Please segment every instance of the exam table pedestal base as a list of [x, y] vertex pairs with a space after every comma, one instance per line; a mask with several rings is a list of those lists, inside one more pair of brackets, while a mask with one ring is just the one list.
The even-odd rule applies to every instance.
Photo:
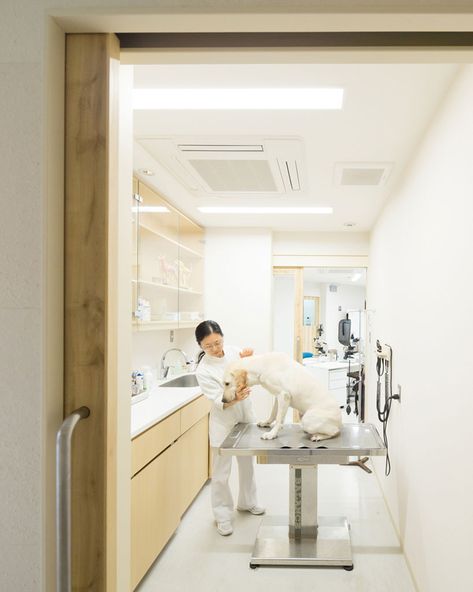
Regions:
[[262, 565], [301, 566], [322, 566], [343, 567], [350, 570], [353, 566], [350, 539], [350, 528], [346, 518], [328, 517], [319, 517], [316, 538], [289, 538], [287, 518], [267, 517], [263, 519], [258, 533], [250, 563], [250, 567], [256, 567]]

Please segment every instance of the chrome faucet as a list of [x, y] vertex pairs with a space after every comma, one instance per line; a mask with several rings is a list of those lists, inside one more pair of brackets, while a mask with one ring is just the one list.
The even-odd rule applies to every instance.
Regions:
[[171, 348], [166, 350], [162, 356], [160, 366], [160, 376], [162, 379], [167, 377], [169, 370], [169, 366], [165, 366], [165, 360], [168, 353], [172, 351], [176, 351], [180, 353], [183, 357], [185, 362], [185, 366], [189, 366], [193, 364], [193, 361], [189, 360], [187, 354], [182, 350], [178, 348]]

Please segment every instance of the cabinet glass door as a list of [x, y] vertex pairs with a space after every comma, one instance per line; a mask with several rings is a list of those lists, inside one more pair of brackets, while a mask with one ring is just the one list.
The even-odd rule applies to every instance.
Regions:
[[137, 265], [136, 276], [133, 281], [136, 285], [137, 297], [137, 305], [135, 309], [135, 324], [141, 330], [177, 328], [178, 324], [179, 298], [178, 299], [179, 281], [179, 214], [173, 209], [156, 193], [139, 181], [138, 186], [140, 200], [137, 204]]
[[133, 177], [133, 193], [130, 204], [132, 223], [132, 234], [131, 238], [132, 242], [131, 246], [132, 262], [132, 269], [131, 274], [132, 282], [131, 286], [132, 302], [132, 320], [136, 321], [135, 314], [137, 310], [138, 302], [138, 272], [139, 268], [138, 253], [138, 209], [139, 203], [138, 180]]
[[204, 245], [204, 234], [203, 229], [180, 213], [179, 218], [179, 238], [178, 273], [179, 295], [179, 327], [183, 328], [196, 326], [203, 318], [203, 279]]

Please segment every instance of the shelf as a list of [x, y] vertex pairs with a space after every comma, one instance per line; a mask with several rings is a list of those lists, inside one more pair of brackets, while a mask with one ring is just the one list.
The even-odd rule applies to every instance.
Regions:
[[170, 238], [163, 234], [155, 230], [144, 224], [140, 223], [139, 227], [146, 231], [151, 233], [174, 245], [178, 246], [178, 248], [191, 255], [196, 258], [202, 259], [205, 256], [175, 240]]
[[200, 321], [156, 321], [149, 321], [145, 322], [137, 321], [132, 321], [133, 330], [140, 331], [170, 330], [175, 330], [189, 328], [195, 328]]
[[168, 290], [176, 292], [178, 291], [181, 294], [185, 294], [202, 295], [202, 292], [200, 292], [181, 287], [171, 286], [166, 284], [162, 284], [155, 282], [143, 280], [132, 280], [132, 283], [146, 286], [150, 286], [154, 288]]

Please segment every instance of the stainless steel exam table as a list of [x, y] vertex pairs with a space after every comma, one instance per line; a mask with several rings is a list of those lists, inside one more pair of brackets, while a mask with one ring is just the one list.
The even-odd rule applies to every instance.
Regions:
[[255, 424], [237, 424], [221, 445], [220, 454], [226, 456], [256, 456], [259, 464], [289, 464], [289, 518], [283, 519], [269, 516], [264, 518], [258, 532], [250, 563], [253, 568], [260, 565], [311, 566], [340, 566], [348, 570], [353, 569], [350, 539], [350, 527], [345, 517], [322, 518], [317, 516], [317, 469], [319, 464], [349, 464], [350, 457], [386, 455], [386, 448], [373, 424], [344, 424], [338, 437], [314, 443], [298, 424], [285, 424], [275, 440], [262, 440], [261, 436], [267, 429], [259, 427]]

